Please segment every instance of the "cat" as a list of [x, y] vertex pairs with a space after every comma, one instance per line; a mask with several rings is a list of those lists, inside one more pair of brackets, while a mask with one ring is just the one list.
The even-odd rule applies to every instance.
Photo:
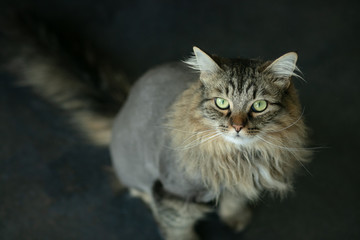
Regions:
[[302, 109], [291, 77], [299, 77], [296, 52], [289, 52], [272, 61], [265, 61], [257, 59], [225, 58], [209, 54], [196, 47], [193, 48], [193, 56], [186, 61], [169, 63], [151, 69], [136, 81], [129, 91], [128, 83], [117, 69], [104, 65], [97, 65], [97, 59], [87, 53], [86, 61], [88, 73], [74, 72], [74, 61], [60, 49], [38, 39], [30, 40], [19, 33], [8, 45], [6, 55], [10, 56], [5, 68], [19, 76], [21, 84], [31, 86], [34, 90], [70, 113], [73, 121], [93, 143], [103, 146], [109, 145], [113, 165], [120, 182], [129, 189], [133, 196], [140, 197], [151, 209], [165, 240], [188, 240], [199, 239], [194, 230], [194, 224], [208, 212], [217, 210], [221, 219], [236, 231], [242, 231], [252, 217], [247, 203], [257, 200], [263, 191], [282, 195], [292, 189], [292, 183], [295, 171], [310, 159], [311, 151], [306, 148], [308, 132], [303, 120]]
[[[142, 193], [149, 202], [162, 228], [166, 239], [197, 239], [192, 226], [206, 211], [203, 205], [196, 207], [196, 204], [209, 202], [214, 200], [219, 203], [219, 213], [221, 218], [236, 230], [243, 230], [251, 215], [247, 205], [248, 200], [256, 200], [262, 191], [278, 192], [282, 195], [290, 189], [294, 171], [308, 160], [309, 153], [304, 147], [307, 137], [307, 131], [302, 119], [302, 112], [291, 77], [296, 75], [297, 54], [293, 52], [288, 53], [273, 61], [268, 61], [241, 59], [228, 59], [209, 55], [194, 46], [194, 57], [182, 63], [173, 63], [161, 66], [151, 70], [139, 79], [131, 91], [128, 98], [115, 120], [110, 148], [114, 166], [122, 183]], [[165, 191], [177, 197], [171, 204], [169, 199], [157, 198], [153, 186], [156, 181], [160, 182]], [[163, 207], [170, 213], [163, 214]], [[181, 226], [171, 224], [178, 221]]]

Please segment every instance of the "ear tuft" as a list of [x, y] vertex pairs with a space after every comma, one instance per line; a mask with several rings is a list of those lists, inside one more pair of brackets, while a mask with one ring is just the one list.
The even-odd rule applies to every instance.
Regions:
[[193, 53], [194, 55], [185, 61], [183, 62], [189, 65], [189, 67], [202, 73], [214, 73], [220, 70], [220, 68], [216, 62], [208, 55], [200, 49], [194, 46], [193, 49]]
[[301, 79], [303, 78], [296, 73], [301, 73], [301, 72], [296, 65], [297, 59], [298, 59], [298, 55], [294, 52], [289, 52], [280, 57], [271, 63], [264, 71], [265, 72], [270, 72], [276, 76], [280, 78], [289, 78], [293, 76], [297, 77]]

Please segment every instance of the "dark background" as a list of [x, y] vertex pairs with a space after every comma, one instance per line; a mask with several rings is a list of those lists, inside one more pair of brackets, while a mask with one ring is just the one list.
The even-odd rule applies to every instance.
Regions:
[[[152, 66], [168, 61], [181, 60], [188, 56], [194, 44], [209, 52], [230, 57], [259, 57], [274, 59], [289, 51], [299, 51], [299, 65], [307, 82], [298, 84], [302, 102], [305, 107], [305, 119], [313, 131], [311, 138], [314, 146], [325, 147], [316, 151], [312, 163], [300, 174], [295, 184], [295, 193], [282, 200], [265, 196], [255, 206], [253, 221], [244, 233], [236, 234], [219, 222], [216, 216], [210, 216], [197, 227], [203, 239], [360, 239], [359, 162], [360, 112], [359, 46], [360, 40], [360, 6], [359, 1], [209, 1], [147, 1], [143, 0], [113, 1], [109, 0], [75, 1], [66, 0], [50, 1], [24, 1], [11, 1], [12, 5], [25, 8], [55, 25], [67, 26], [86, 38], [104, 52], [112, 56], [131, 79], [135, 79]], [[118, 193], [111, 188], [110, 161], [108, 150], [95, 147], [85, 142], [80, 135], [68, 122], [65, 114], [33, 93], [30, 89], [13, 86], [14, 77], [0, 70], [0, 239], [100, 239], [145, 240], [160, 239], [155, 223], [149, 211], [139, 200], [131, 198], [126, 191]], [[2, 10], [7, 7], [7, 2], [1, 1]]]

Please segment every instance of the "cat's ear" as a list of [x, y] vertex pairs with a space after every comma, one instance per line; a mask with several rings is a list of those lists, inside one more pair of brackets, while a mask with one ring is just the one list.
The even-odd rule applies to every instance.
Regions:
[[189, 67], [200, 72], [202, 74], [213, 74], [220, 71], [221, 69], [215, 61], [208, 55], [203, 51], [197, 47], [194, 46], [193, 49], [194, 56], [190, 57], [188, 60], [184, 61], [185, 63], [189, 65]]
[[298, 57], [297, 53], [293, 52], [290, 52], [283, 55], [274, 61], [269, 65], [265, 68], [264, 73], [269, 73], [275, 77], [275, 83], [281, 87], [285, 87], [289, 86], [290, 82], [290, 78], [293, 76], [301, 78], [296, 72], [300, 72], [301, 71], [297, 68], [296, 64]]

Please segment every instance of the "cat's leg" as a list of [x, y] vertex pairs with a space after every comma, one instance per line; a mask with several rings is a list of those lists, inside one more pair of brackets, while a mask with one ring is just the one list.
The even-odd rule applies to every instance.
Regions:
[[247, 202], [247, 198], [240, 196], [234, 195], [226, 190], [222, 195], [220, 201], [219, 211], [219, 215], [223, 222], [224, 222], [234, 230], [238, 232], [242, 231], [247, 225], [250, 222], [252, 214]]
[[144, 192], [138, 190], [134, 188], [129, 188], [129, 191], [131, 196], [136, 198], [140, 198], [147, 206], [148, 204], [148, 207], [153, 208], [151, 207], [152, 205], [152, 199], [151, 195]]
[[205, 213], [210, 211], [210, 208], [204, 204], [202, 204], [191, 202], [186, 202], [182, 199], [169, 193], [164, 190], [162, 184], [158, 181], [154, 184], [153, 191], [153, 200], [152, 209], [160, 228], [161, 232], [165, 240], [195, 240], [199, 239], [194, 231], [194, 226], [197, 221], [204, 216]]

